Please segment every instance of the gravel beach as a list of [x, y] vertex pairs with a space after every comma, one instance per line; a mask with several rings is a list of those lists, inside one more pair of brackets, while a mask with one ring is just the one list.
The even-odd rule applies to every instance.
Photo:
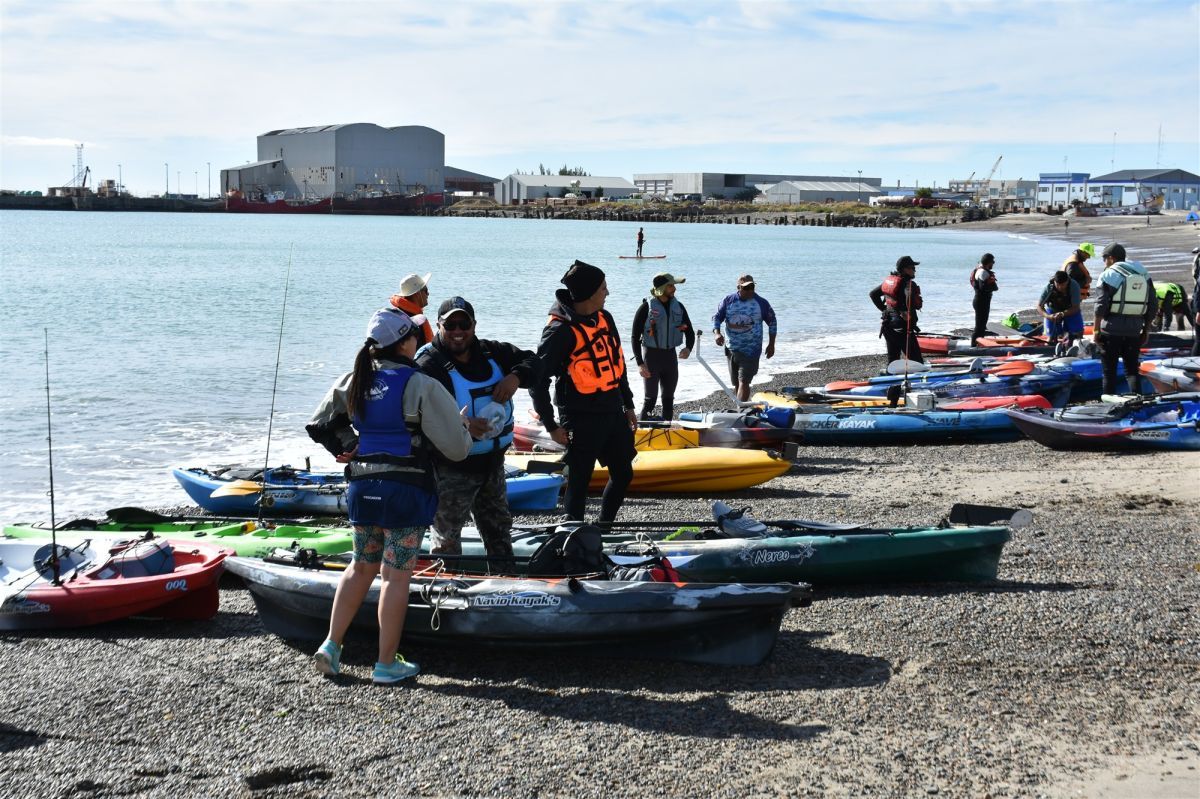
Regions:
[[[387, 690], [369, 684], [374, 641], [350, 638], [344, 677], [329, 682], [312, 671], [308, 652], [263, 631], [247, 591], [227, 577], [214, 621], [178, 625], [131, 620], [90, 630], [0, 636], [6, 690], [0, 693], [0, 797], [134, 796], [709, 796], [1197, 797], [1200, 787], [1200, 453], [1063, 454], [1023, 441], [998, 445], [836, 448], [802, 447], [792, 471], [762, 487], [722, 496], [632, 497], [622, 519], [706, 519], [713, 499], [751, 507], [757, 516], [921, 525], [937, 522], [957, 500], [1029, 508], [1035, 522], [1013, 534], [994, 583], [967, 585], [914, 584], [818, 590], [813, 606], [789, 611], [774, 654], [760, 667], [734, 669], [402, 646], [424, 671], [415, 681]], [[826, 362], [807, 372], [777, 376], [767, 388], [873, 375], [883, 365], [881, 354]], [[1113, 220], [1071, 220], [1070, 239], [1108, 241], [1098, 227]], [[1196, 244], [1195, 230], [1181, 224], [1178, 242], [1141, 244], [1183, 254]], [[725, 407], [717, 395], [682, 409]]]

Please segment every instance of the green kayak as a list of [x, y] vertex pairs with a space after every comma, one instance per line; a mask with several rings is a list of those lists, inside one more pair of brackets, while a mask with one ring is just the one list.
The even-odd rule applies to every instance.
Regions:
[[[77, 520], [57, 527], [58, 540], [71, 539], [128, 538], [150, 533], [167, 539], [201, 541], [230, 549], [241, 557], [263, 557], [276, 548], [290, 548], [294, 546], [313, 549], [322, 554], [338, 554], [353, 549], [352, 530], [345, 528], [325, 528], [294, 524], [260, 527], [253, 521], [231, 521], [226, 519], [130, 522]], [[51, 531], [47, 525], [11, 525], [3, 528], [3, 535], [14, 538], [49, 539]]]
[[[634, 564], [655, 555], [665, 556], [685, 580], [700, 582], [738, 582], [747, 583], [802, 582], [821, 585], [897, 582], [976, 582], [996, 579], [1001, 551], [1012, 535], [1006, 526], [857, 529], [839, 532], [794, 534], [778, 530], [767, 536], [742, 538], [682, 538], [660, 540], [668, 533], [615, 531], [604, 536], [606, 554], [618, 564]], [[555, 534], [552, 530], [514, 532], [514, 554], [519, 560], [530, 556]], [[464, 561], [455, 567], [469, 570], [485, 566], [483, 545], [474, 530], [464, 528], [462, 542]], [[469, 556], [482, 558], [473, 563]]]

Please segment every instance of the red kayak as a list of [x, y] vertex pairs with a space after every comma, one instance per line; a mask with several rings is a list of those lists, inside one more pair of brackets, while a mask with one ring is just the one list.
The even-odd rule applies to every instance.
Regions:
[[14, 540], [0, 542], [0, 630], [16, 630], [87, 626], [138, 615], [177, 620], [211, 619], [219, 605], [218, 581], [231, 550], [189, 541], [166, 541], [158, 538], [123, 544], [112, 551], [86, 540], [72, 545], [58, 544], [60, 585], [55, 585], [53, 568], [49, 558], [54, 546], [46, 541]]

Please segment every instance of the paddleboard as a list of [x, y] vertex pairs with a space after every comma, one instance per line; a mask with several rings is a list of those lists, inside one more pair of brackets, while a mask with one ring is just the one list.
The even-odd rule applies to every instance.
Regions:
[[664, 255], [644, 256], [631, 256], [623, 255], [617, 257], [620, 259], [651, 260], [656, 259], [664, 259], [668, 256]]

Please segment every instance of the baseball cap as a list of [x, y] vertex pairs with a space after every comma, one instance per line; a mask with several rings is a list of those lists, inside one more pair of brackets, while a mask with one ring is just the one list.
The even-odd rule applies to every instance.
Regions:
[[755, 280], [750, 274], [744, 274], [737, 280], [737, 287], [740, 288], [747, 286], [751, 286], [755, 285]]
[[1126, 257], [1126, 252], [1124, 246], [1118, 243], [1113, 243], [1106, 246], [1102, 253], [1103, 257], [1113, 256], [1117, 261], [1125, 261]]
[[425, 316], [420, 314], [411, 317], [403, 311], [393, 307], [388, 307], [375, 312], [368, 324], [366, 337], [376, 342], [379, 347], [388, 347], [405, 338], [415, 329], [419, 330], [425, 322]]
[[1091, 242], [1084, 242], [1079, 245], [1077, 249], [1091, 257], [1095, 257], [1096, 254], [1095, 247]]
[[911, 256], [906, 255], [901, 257], [896, 261], [895, 268], [898, 270], [907, 267], [914, 267], [921, 263], [912, 259]]
[[415, 273], [411, 273], [402, 280], [399, 292], [401, 296], [406, 297], [413, 295], [425, 288], [430, 278], [432, 273], [426, 273], [423, 277]]
[[675, 277], [669, 273], [659, 273], [652, 279], [653, 286], [652, 293], [656, 296], [660, 296], [663, 289], [670, 285], [682, 284], [686, 282], [686, 278], [680, 277]]
[[475, 316], [473, 307], [471, 303], [460, 296], [456, 296], [442, 302], [438, 309], [438, 322], [444, 321], [451, 315], [456, 312], [465, 313], [471, 321], [475, 321]]

